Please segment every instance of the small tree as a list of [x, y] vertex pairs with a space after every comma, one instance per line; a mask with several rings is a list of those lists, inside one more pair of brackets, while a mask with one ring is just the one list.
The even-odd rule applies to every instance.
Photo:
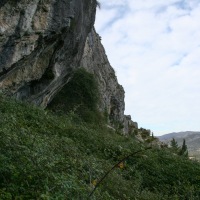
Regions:
[[177, 141], [173, 138], [170, 142], [171, 148], [174, 148], [172, 149], [176, 150], [178, 149], [178, 145]]
[[173, 138], [170, 142], [171, 149], [173, 153], [179, 154], [180, 148], [178, 145], [177, 141]]
[[179, 153], [179, 155], [186, 157], [188, 157], [188, 151], [185, 139], [184, 138], [183, 143], [181, 149]]

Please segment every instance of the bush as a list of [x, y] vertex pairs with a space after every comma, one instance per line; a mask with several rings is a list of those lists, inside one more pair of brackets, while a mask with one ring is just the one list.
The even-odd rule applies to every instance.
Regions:
[[74, 72], [73, 78], [70, 81], [56, 96], [53, 100], [48, 106], [48, 108], [58, 113], [64, 113], [66, 114], [72, 111], [76, 113], [83, 121], [91, 123], [95, 123], [102, 122], [103, 118], [103, 114], [101, 114], [98, 110], [99, 94], [98, 85], [93, 75], [89, 73], [85, 70], [85, 69], [81, 68]]
[[[67, 199], [88, 199], [88, 196], [94, 187], [92, 184], [95, 180], [100, 180], [108, 170], [120, 160], [131, 153], [143, 148], [133, 137], [124, 137], [105, 127], [87, 123], [80, 122], [78, 123], [73, 119], [78, 117], [72, 111], [67, 115], [62, 114], [58, 115], [47, 111], [42, 110], [33, 106], [11, 100], [0, 96], [0, 194], [0, 199], [4, 200], [19, 199], [47, 199], [51, 200], [56, 199], [62, 200]], [[114, 199], [146, 199], [150, 200], [179, 199], [198, 199], [200, 192], [200, 164], [189, 160], [181, 156], [174, 155], [167, 149], [162, 150], [156, 149], [144, 151], [125, 161], [123, 168], [118, 167], [113, 169], [99, 186], [96, 190], [91, 199], [107, 200]]]

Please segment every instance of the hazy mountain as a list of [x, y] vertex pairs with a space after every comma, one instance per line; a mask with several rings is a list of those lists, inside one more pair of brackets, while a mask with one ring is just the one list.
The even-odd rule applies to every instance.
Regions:
[[190, 156], [194, 156], [199, 159], [200, 159], [200, 132], [187, 131], [185, 132], [175, 132], [163, 135], [158, 137], [160, 140], [166, 143], [170, 143], [170, 142], [172, 139], [173, 138], [177, 141], [179, 146], [181, 146], [183, 141], [183, 139], [185, 139], [187, 144]]

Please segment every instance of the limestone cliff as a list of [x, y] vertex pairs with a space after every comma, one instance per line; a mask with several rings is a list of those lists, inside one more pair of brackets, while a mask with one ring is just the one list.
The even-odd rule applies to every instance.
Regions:
[[78, 67], [81, 59], [86, 38], [94, 23], [97, 3], [96, 0], [1, 0], [0, 5], [0, 89], [5, 95], [14, 96], [19, 99], [25, 99], [38, 105], [45, 107], [47, 104], [60, 89], [69, 80], [70, 72]]
[[124, 102], [124, 91], [123, 87], [119, 84], [114, 70], [111, 66], [105, 52], [103, 45], [101, 44], [101, 40], [100, 36], [96, 32], [94, 28], [89, 34], [86, 41], [85, 45], [84, 52], [81, 62], [81, 67], [84, 67], [86, 70], [95, 75], [98, 83], [101, 97], [101, 101], [99, 107], [100, 111], [108, 113], [110, 124], [114, 126], [117, 124], [124, 128], [125, 133], [131, 132], [132, 128], [137, 128], [137, 123], [133, 123], [130, 116], [124, 116], [125, 103]]
[[115, 71], [114, 70], [110, 65], [104, 49], [100, 41], [100, 38], [93, 28], [91, 32], [89, 34], [85, 44], [84, 53], [81, 62], [81, 67], [83, 67], [89, 72], [94, 74], [98, 82], [101, 97], [101, 101], [99, 107], [102, 112], [107, 112], [112, 120], [115, 120], [122, 121], [124, 116], [124, 107], [125, 109], [124, 100], [124, 91], [123, 87], [119, 84], [115, 75]]
[[97, 2], [96, 0], [1, 0], [0, 5], [0, 91], [9, 96], [13, 96], [21, 100], [25, 100], [44, 107], [48, 104], [64, 85], [69, 82], [74, 70], [83, 67], [87, 70], [95, 75], [99, 86], [101, 100], [99, 106], [100, 111], [108, 113], [110, 125], [114, 126], [117, 124], [124, 127], [124, 133], [131, 132], [132, 128], [137, 128], [137, 124], [131, 121], [130, 116], [124, 116], [124, 91], [123, 86], [119, 85], [114, 71], [110, 65], [104, 49], [101, 43], [100, 38], [93, 28], [95, 17]]

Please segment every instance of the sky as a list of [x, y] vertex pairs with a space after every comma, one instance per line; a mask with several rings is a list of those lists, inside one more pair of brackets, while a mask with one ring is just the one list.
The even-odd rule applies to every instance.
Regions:
[[115, 70], [119, 83], [125, 88], [125, 103], [126, 107], [125, 114], [131, 114], [132, 120], [138, 122], [139, 127], [149, 129], [156, 135], [160, 135], [173, 132], [186, 131], [200, 131], [200, 0], [103, 0], [99, 0], [102, 9], [98, 9], [95, 24], [96, 31], [100, 34], [107, 55], [112, 66]]

